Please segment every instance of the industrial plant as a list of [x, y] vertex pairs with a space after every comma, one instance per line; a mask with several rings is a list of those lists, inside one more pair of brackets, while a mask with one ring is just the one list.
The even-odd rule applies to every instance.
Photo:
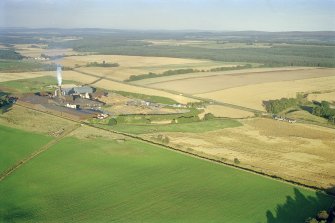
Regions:
[[180, 106], [172, 105], [168, 106], [164, 104], [154, 103], [148, 101], [137, 99], [128, 98], [114, 92], [109, 92], [105, 90], [95, 88], [88, 85], [64, 84], [62, 82], [62, 70], [61, 66], [57, 66], [56, 73], [56, 78], [55, 85], [46, 86], [47, 91], [39, 91], [39, 92], [23, 94], [20, 98], [19, 103], [22, 105], [42, 111], [76, 120], [81, 120], [93, 118], [104, 119], [112, 115], [150, 114], [180, 114], [190, 111], [184, 106]]
[[97, 100], [97, 95], [107, 95], [107, 92], [96, 92], [95, 88], [89, 86], [67, 85], [63, 87], [62, 82], [62, 68], [58, 64], [56, 74], [57, 85], [49, 86], [55, 90], [53, 91], [39, 92], [27, 94], [20, 98], [20, 102], [30, 107], [35, 107], [41, 110], [46, 111], [50, 113], [56, 114], [79, 120], [94, 117], [102, 117], [101, 114], [104, 114], [103, 118], [109, 116], [102, 111], [101, 112], [101, 107], [106, 103]]

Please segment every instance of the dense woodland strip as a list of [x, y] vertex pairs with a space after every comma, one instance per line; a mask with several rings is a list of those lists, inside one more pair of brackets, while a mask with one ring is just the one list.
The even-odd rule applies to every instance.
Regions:
[[145, 79], [161, 77], [166, 76], [171, 76], [175, 75], [192, 73], [205, 72], [215, 72], [222, 71], [237, 70], [250, 68], [253, 67], [249, 64], [245, 65], [240, 65], [232, 67], [219, 67], [206, 70], [202, 70], [189, 68], [185, 69], [169, 70], [159, 74], [151, 72], [150, 72], [146, 74], [135, 75], [131, 75], [125, 82], [135, 81]]

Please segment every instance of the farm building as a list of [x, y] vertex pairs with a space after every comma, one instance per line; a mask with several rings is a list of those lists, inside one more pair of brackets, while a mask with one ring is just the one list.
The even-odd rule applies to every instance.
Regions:
[[[93, 88], [88, 86], [75, 86], [77, 87], [65, 88], [61, 89], [62, 93], [63, 96], [70, 95], [78, 95], [82, 98], [86, 98], [89, 99], [91, 94], [94, 92]], [[57, 95], [56, 92], [55, 95]]]

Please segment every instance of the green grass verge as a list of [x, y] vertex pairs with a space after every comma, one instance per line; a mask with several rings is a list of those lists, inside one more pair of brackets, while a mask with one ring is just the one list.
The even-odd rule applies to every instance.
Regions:
[[28, 156], [34, 151], [38, 149], [52, 139], [52, 137], [46, 136], [39, 134], [32, 133], [0, 125], [0, 172], [4, 171], [9, 168], [17, 162], [23, 159]]
[[134, 124], [118, 124], [113, 126], [103, 125], [98, 126], [101, 127], [127, 133], [136, 134], [142, 134], [160, 132], [185, 132], [198, 133], [217, 130], [219, 129], [237, 127], [242, 126], [242, 124], [236, 120], [228, 119], [213, 119], [213, 120], [194, 122], [188, 123], [166, 124], [161, 125], [153, 124], [142, 124], [138, 125]]
[[190, 157], [151, 145], [131, 140], [122, 143], [109, 140], [81, 140], [73, 138], [66, 138], [46, 152], [29, 162], [0, 184], [0, 222], [193, 222], [228, 222], [232, 223], [257, 222], [301, 222], [321, 209], [328, 208], [332, 201], [331, 197], [284, 183], [239, 170]]
[[121, 91], [114, 91], [114, 92], [123, 96], [131, 98], [144, 100], [147, 101], [154, 103], [159, 103], [171, 105], [172, 104], [178, 104], [178, 102], [172, 99], [164, 97], [141, 94], [134, 93]]

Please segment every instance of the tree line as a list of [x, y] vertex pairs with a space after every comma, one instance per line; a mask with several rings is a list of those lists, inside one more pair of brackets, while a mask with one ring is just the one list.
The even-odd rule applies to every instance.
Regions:
[[271, 113], [276, 114], [287, 109], [291, 107], [296, 106], [299, 104], [299, 100], [295, 98], [282, 98], [280, 99], [265, 101], [263, 103], [267, 112]]
[[20, 60], [24, 58], [25, 57], [15, 51], [11, 49], [0, 49], [0, 59], [15, 60]]
[[325, 101], [320, 102], [322, 103], [317, 103], [315, 107], [313, 109], [313, 113], [314, 115], [328, 119], [332, 124], [335, 124], [335, 109], [330, 107], [330, 106], [329, 102]]
[[120, 65], [117, 63], [106, 63], [104, 60], [102, 63], [94, 62], [89, 63], [85, 66], [90, 67], [117, 67]]
[[140, 80], [144, 79], [153, 78], [159, 77], [176, 75], [183, 74], [191, 73], [206, 72], [217, 72], [222, 71], [237, 70], [250, 68], [253, 67], [249, 64], [245, 64], [247, 65], [241, 65], [230, 67], [220, 67], [208, 69], [207, 70], [203, 69], [202, 70], [189, 68], [184, 69], [170, 70], [164, 72], [159, 74], [151, 72], [150, 72], [146, 74], [135, 75], [131, 75], [127, 80], [124, 80], [127, 82]]

